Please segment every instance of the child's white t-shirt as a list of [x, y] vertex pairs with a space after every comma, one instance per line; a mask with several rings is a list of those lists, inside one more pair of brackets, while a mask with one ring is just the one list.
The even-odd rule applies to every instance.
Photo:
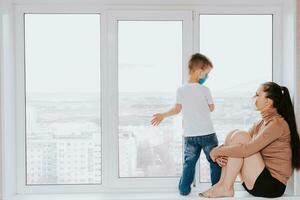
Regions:
[[176, 103], [182, 105], [183, 132], [184, 137], [199, 136], [206, 135], [210, 134], [215, 133], [211, 118], [210, 110], [208, 104], [213, 104], [213, 100], [209, 88], [206, 87], [197, 83], [187, 83], [177, 89], [176, 99]]

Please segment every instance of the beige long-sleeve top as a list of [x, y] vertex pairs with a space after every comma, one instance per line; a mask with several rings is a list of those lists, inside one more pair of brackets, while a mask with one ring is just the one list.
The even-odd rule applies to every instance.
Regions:
[[249, 129], [249, 133], [252, 139], [248, 143], [244, 144], [236, 144], [227, 146], [223, 146], [216, 149], [216, 156], [241, 157], [248, 157], [258, 152], [260, 152], [264, 161], [266, 166], [270, 172], [272, 176], [278, 180], [286, 185], [288, 180], [292, 173], [292, 163], [291, 165], [292, 153], [290, 143], [290, 132], [289, 127], [287, 123], [282, 116], [278, 114], [276, 109], [274, 108], [261, 113], [263, 119], [256, 123]]

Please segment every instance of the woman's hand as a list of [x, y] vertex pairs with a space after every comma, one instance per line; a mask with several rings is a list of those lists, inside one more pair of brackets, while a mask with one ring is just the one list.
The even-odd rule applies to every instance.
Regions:
[[214, 148], [213, 148], [210, 153], [210, 156], [213, 161], [216, 162], [217, 157], [216, 152], [218, 147]]
[[223, 143], [222, 145], [220, 145], [212, 149], [210, 153], [210, 156], [213, 161], [216, 162], [216, 160], [219, 156], [217, 153], [218, 149], [222, 147], [223, 145], [224, 147]]
[[152, 116], [154, 118], [151, 120], [151, 124], [154, 126], [159, 125], [164, 118], [164, 115], [160, 113], [157, 113]]
[[228, 161], [228, 157], [218, 157], [216, 160], [217, 164], [221, 167], [222, 167], [226, 166]]

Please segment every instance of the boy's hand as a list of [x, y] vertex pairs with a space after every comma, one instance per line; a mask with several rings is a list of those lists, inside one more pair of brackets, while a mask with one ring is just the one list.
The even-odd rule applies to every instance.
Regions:
[[215, 105], [213, 104], [208, 104], [210, 110], [212, 113], [215, 109]]
[[153, 115], [153, 119], [151, 120], [151, 124], [154, 126], [159, 125], [164, 118], [164, 116], [162, 114], [158, 113]]

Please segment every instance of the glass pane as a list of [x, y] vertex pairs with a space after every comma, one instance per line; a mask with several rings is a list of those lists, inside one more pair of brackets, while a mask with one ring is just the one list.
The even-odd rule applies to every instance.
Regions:
[[27, 184], [101, 184], [101, 137], [100, 96], [100, 14], [25, 14], [25, 21], [26, 99], [26, 160]]
[[118, 26], [118, 54], [119, 76], [119, 177], [155, 177], [178, 176], [181, 172], [182, 158], [181, 119], [178, 117], [166, 119], [157, 128], [150, 125], [151, 118], [154, 113], [165, 111], [175, 104], [175, 96], [176, 90], [182, 83], [182, 21], [119, 21]]
[[[206, 84], [211, 89], [216, 105], [216, 109], [212, 114], [212, 118], [220, 143], [223, 143], [226, 135], [230, 130], [237, 129], [248, 130], [253, 123], [259, 119], [259, 113], [255, 111], [251, 104], [251, 98], [255, 93], [261, 83], [272, 80], [272, 15], [200, 15], [200, 52], [206, 55], [212, 60], [214, 67]], [[200, 181], [205, 182], [210, 181], [210, 173], [208, 163], [203, 153], [200, 158]]]

